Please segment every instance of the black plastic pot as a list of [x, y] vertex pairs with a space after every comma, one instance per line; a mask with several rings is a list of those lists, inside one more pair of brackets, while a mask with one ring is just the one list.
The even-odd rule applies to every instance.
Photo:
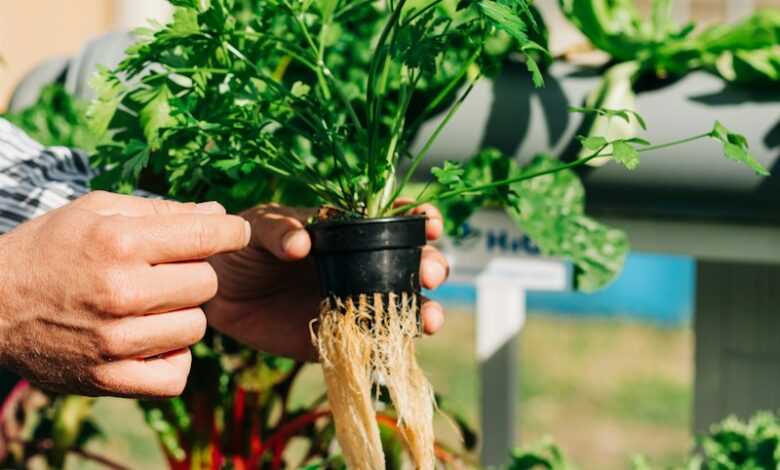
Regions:
[[307, 227], [312, 239], [312, 249], [319, 273], [321, 292], [324, 297], [348, 298], [363, 294], [420, 293], [419, 273], [422, 248], [426, 243], [426, 216], [406, 216], [402, 217], [326, 222], [318, 222]]

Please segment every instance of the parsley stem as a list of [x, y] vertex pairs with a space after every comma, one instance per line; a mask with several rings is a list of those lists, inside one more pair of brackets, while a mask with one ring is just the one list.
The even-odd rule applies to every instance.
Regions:
[[421, 163], [435, 141], [465, 100], [470, 93], [479, 77], [473, 81], [471, 81], [467, 89], [452, 106], [445, 117], [438, 125], [426, 142], [423, 147], [413, 159], [411, 165], [407, 170], [401, 182], [397, 187], [393, 195], [389, 200], [387, 204], [383, 209], [383, 212], [387, 211], [403, 189], [410, 181], [414, 173]]
[[429, 103], [424, 110], [415, 120], [409, 128], [412, 132], [420, 126], [424, 120], [428, 118], [431, 112], [449, 95], [457, 85], [461, 83], [463, 77], [467, 74], [468, 70], [477, 58], [481, 50], [477, 48], [471, 55], [458, 72], [442, 90]]
[[[322, 72], [322, 48], [317, 46], [312, 38], [312, 37], [306, 24], [289, 3], [289, 2], [285, 0], [283, 3], [290, 12], [304, 37], [309, 47], [318, 58], [315, 70], [318, 80], [319, 85], [326, 100], [330, 99], [331, 93]], [[321, 36], [319, 41], [322, 41]]]
[[710, 132], [709, 132], [683, 139], [661, 144], [642, 147], [636, 148], [637, 152], [646, 152], [670, 147], [687, 143], [705, 138], [711, 137], [712, 133]]
[[[569, 163], [563, 164], [556, 167], [529, 173], [525, 173], [518, 176], [478, 186], [470, 187], [442, 192], [403, 206], [398, 207], [389, 212], [388, 215], [398, 215], [423, 204], [438, 200], [443, 200], [471, 193], [478, 193], [504, 186], [506, 186], [534, 178], [574, 168], [582, 165], [594, 159], [615, 156], [612, 154], [602, 154], [600, 153], [611, 144], [608, 142], [592, 154]], [[656, 145], [638, 148], [636, 152], [646, 152], [670, 147], [687, 143], [712, 136], [709, 132], [690, 137]]]
[[333, 16], [335, 21], [339, 19], [343, 16], [358, 8], [362, 7], [369, 4], [374, 3], [375, 0], [360, 0], [358, 1], [354, 1], [335, 13]]

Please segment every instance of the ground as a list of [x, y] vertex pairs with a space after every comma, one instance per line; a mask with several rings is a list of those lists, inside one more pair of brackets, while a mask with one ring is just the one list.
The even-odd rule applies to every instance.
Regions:
[[[526, 443], [547, 435], [552, 436], [583, 469], [625, 469], [632, 455], [643, 454], [658, 463], [680, 461], [692, 445], [689, 434], [692, 380], [692, 332], [687, 328], [660, 328], [613, 320], [532, 314], [524, 330], [521, 343], [521, 378], [518, 413], [520, 443]], [[449, 313], [447, 326], [440, 335], [419, 341], [419, 358], [437, 390], [446, 398], [448, 407], [456, 409], [474, 424], [478, 423], [476, 362], [473, 353], [473, 315], [461, 308]], [[143, 427], [140, 415], [133, 402], [102, 398], [96, 411], [100, 425], [110, 433], [105, 441], [93, 444], [93, 448], [104, 451], [136, 468], [160, 469], [160, 454], [150, 432]], [[297, 399], [305, 401], [308, 390], [318, 394], [322, 389], [317, 366], [310, 366], [303, 379]], [[455, 436], [450, 426], [440, 419], [437, 434], [446, 441], [453, 442]], [[95, 468], [72, 460], [70, 468]]]

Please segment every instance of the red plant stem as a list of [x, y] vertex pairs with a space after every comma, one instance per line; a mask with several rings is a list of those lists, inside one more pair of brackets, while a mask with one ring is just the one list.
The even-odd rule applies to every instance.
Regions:
[[242, 387], [238, 387], [235, 393], [233, 405], [233, 418], [234, 426], [240, 427], [243, 422], [245, 414], [245, 407], [246, 391]]
[[261, 449], [259, 453], [261, 457], [267, 450], [272, 451], [272, 469], [276, 470], [280, 469], [283, 462], [282, 457], [288, 440], [305, 427], [313, 423], [320, 418], [331, 414], [330, 411], [320, 411], [318, 412], [313, 412], [302, 415], [279, 427], [276, 433], [269, 437], [265, 444]]
[[210, 470], [219, 470], [222, 466], [223, 456], [220, 449], [219, 444], [212, 441], [211, 447], [210, 458]]
[[[110, 470], [130, 470], [129, 468], [106, 457], [80, 448], [70, 448], [67, 452], [75, 454], [87, 460], [99, 463]], [[30, 443], [25, 442], [23, 439], [16, 438], [8, 439], [8, 443], [24, 446], [31, 445], [38, 451], [50, 451], [54, 446], [52, 439], [45, 439]]]
[[260, 460], [263, 450], [263, 442], [260, 433], [260, 422], [258, 413], [254, 413], [253, 416], [249, 442], [249, 452], [250, 456], [249, 461], [249, 469], [258, 469]]
[[244, 458], [238, 456], [234, 456], [232, 460], [234, 470], [247, 470], [250, 468], [257, 468], [255, 467], [249, 467], [246, 462]]
[[245, 419], [247, 415], [247, 407], [252, 403], [255, 394], [249, 393], [242, 387], [238, 387], [235, 393], [232, 408], [232, 422], [228, 431], [229, 434], [228, 439], [229, 446], [226, 450], [227, 453], [238, 454], [242, 454], [246, 452], [244, 445]]
[[173, 456], [168, 454], [166, 451], [165, 454], [168, 464], [170, 470], [189, 470], [191, 465], [190, 460], [188, 455], [186, 458], [181, 461], [176, 460]]
[[323, 410], [324, 411], [312, 412], [299, 416], [279, 427], [277, 431], [267, 439], [264, 449], [271, 449], [280, 444], [284, 444], [299, 431], [303, 428], [321, 418], [322, 417], [330, 415], [331, 411]]
[[276, 445], [273, 450], [273, 455], [272, 462], [271, 466], [272, 470], [279, 470], [282, 468], [283, 460], [283, 453], [286, 446], [286, 442], [282, 443]]
[[12, 406], [20, 399], [21, 395], [29, 389], [30, 385], [28, 381], [24, 379], [22, 379], [17, 382], [9, 393], [3, 401], [0, 407], [0, 419], [5, 419], [10, 408]]
[[209, 441], [210, 449], [210, 466], [211, 470], [219, 470], [222, 466], [224, 456], [222, 452], [222, 444], [220, 430], [218, 429], [216, 417], [212, 417], [211, 433]]

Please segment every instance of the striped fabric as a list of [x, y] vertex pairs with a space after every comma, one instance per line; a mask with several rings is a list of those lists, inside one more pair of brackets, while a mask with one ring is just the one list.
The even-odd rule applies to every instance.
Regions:
[[89, 191], [89, 181], [93, 174], [86, 156], [80, 152], [61, 147], [45, 148], [5, 120], [0, 118], [0, 234], [5, 233], [21, 223], [64, 205]]

